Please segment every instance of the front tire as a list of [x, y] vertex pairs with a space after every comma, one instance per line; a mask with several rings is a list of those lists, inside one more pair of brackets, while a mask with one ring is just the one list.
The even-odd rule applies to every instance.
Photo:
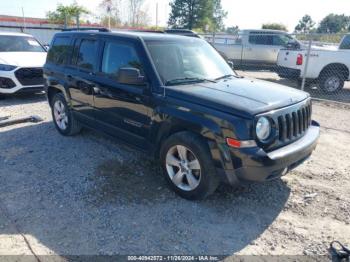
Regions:
[[343, 89], [345, 81], [344, 82], [344, 78], [342, 74], [328, 70], [322, 73], [319, 80], [319, 84], [322, 91], [328, 94], [332, 94], [337, 93]]
[[198, 200], [203, 199], [214, 193], [219, 184], [219, 180], [212, 160], [208, 145], [203, 138], [190, 132], [181, 132], [173, 135], [164, 142], [160, 151], [160, 157], [164, 174], [169, 185], [177, 194], [186, 199], [191, 200]]
[[64, 96], [62, 93], [59, 93], [55, 94], [51, 102], [51, 108], [53, 121], [55, 125], [55, 126], [59, 133], [65, 136], [72, 136], [77, 134], [81, 131], [81, 127], [80, 123], [76, 120], [72, 112], [68, 106], [68, 105]]

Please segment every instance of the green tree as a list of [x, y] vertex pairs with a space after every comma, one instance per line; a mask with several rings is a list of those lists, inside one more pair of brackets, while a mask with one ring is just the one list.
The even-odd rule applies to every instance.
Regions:
[[223, 22], [224, 20], [227, 16], [227, 12], [223, 10], [221, 3], [221, 0], [214, 0], [213, 7], [213, 16], [214, 28], [215, 26], [214, 31], [219, 31], [224, 30], [224, 24]]
[[114, 16], [109, 17], [108, 15], [102, 15], [104, 16], [100, 17], [100, 24], [106, 27], [110, 26], [109, 25], [113, 28], [113, 27], [117, 27], [120, 26], [121, 22], [120, 20], [119, 20]]
[[262, 25], [262, 29], [270, 29], [275, 30], [288, 31], [285, 25], [278, 23], [267, 23]]
[[295, 32], [298, 33], [310, 33], [313, 29], [315, 25], [315, 23], [312, 19], [311, 16], [306, 14], [299, 20], [298, 24], [295, 28]]
[[323, 19], [320, 23], [319, 27], [317, 28], [317, 32], [320, 33], [337, 33], [347, 31], [350, 29], [350, 18], [349, 16], [333, 14], [330, 14], [324, 18]]
[[192, 29], [197, 28], [203, 31], [211, 30], [215, 30], [215, 31], [223, 29], [223, 20], [227, 14], [222, 8], [221, 4], [221, 0], [173, 0], [170, 4], [171, 9], [171, 13], [168, 22], [169, 26], [176, 28], [184, 28], [192, 30]]
[[100, 9], [102, 9], [102, 15], [100, 19], [100, 23], [105, 26], [109, 26], [109, 22], [111, 27], [116, 27], [120, 25], [121, 23], [120, 15], [119, 11], [121, 6], [121, 4], [119, 0], [102, 0], [99, 5]]
[[229, 26], [231, 27], [227, 27], [225, 31], [227, 31], [225, 32], [231, 34], [235, 34], [239, 31], [239, 27], [237, 26]]
[[81, 6], [79, 6], [75, 1], [73, 4], [64, 6], [65, 5], [59, 4], [58, 4], [55, 11], [48, 11], [46, 15], [48, 20], [52, 23], [64, 23], [65, 21], [65, 16], [68, 24], [74, 24], [78, 15], [80, 16], [85, 14], [89, 14], [89, 12], [85, 7]]

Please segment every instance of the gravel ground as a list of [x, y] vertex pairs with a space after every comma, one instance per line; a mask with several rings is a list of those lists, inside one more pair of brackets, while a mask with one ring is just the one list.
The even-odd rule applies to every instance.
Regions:
[[59, 135], [52, 124], [48, 106], [42, 95], [7, 98], [0, 101], [0, 116], [10, 115], [16, 117], [36, 114], [43, 118], [44, 122], [20, 124], [0, 129], [0, 255], [17, 254], [30, 254], [43, 255], [48, 254], [71, 255], [108, 254], [217, 254], [225, 255], [240, 254], [304, 255], [309, 254], [326, 255], [329, 242], [336, 239], [350, 245], [350, 119], [349, 108], [314, 102], [314, 117], [322, 126], [319, 144], [311, 159], [280, 180], [261, 184], [243, 185], [234, 190], [224, 185], [209, 199], [199, 202], [191, 202], [181, 199], [168, 189], [156, 165], [143, 154], [86, 129], [80, 136], [66, 138]]

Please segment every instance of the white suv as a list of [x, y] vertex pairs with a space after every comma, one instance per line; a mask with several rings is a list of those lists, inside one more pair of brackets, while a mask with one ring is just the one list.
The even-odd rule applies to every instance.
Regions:
[[0, 32], [0, 94], [12, 94], [18, 92], [25, 91], [34, 92], [39, 90], [43, 90], [43, 79], [42, 68], [46, 60], [47, 53], [45, 48], [31, 35], [21, 33], [5, 32]]

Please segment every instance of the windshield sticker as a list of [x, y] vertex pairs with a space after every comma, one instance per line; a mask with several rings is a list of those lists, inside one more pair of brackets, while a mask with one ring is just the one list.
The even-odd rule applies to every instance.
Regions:
[[39, 43], [34, 40], [27, 40], [28, 43], [32, 46], [39, 46]]

